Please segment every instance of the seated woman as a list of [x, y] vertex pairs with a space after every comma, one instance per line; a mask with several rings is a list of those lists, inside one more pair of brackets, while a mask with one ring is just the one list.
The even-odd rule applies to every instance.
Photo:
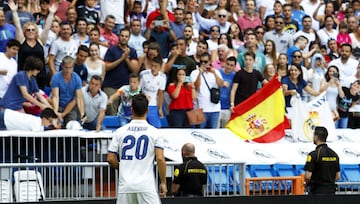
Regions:
[[193, 100], [196, 99], [196, 93], [195, 88], [192, 83], [189, 82], [186, 77], [186, 69], [177, 69], [176, 74], [176, 80], [170, 83], [167, 90], [172, 100], [169, 106], [169, 112], [168, 119], [169, 127], [186, 128], [190, 127], [187, 117], [186, 112], [193, 109]]

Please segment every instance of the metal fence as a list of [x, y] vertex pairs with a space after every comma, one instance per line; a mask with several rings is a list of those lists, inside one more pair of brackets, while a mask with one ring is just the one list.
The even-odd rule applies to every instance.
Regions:
[[[0, 137], [0, 202], [21, 202], [43, 200], [69, 200], [111, 198], [116, 198], [118, 176], [117, 171], [109, 167], [106, 159], [107, 151], [107, 147], [110, 141], [111, 135], [101, 135], [97, 134], [95, 138], [91, 133], [87, 137], [67, 136], [56, 136], [52, 137], [38, 136], [4, 136]], [[208, 168], [209, 176], [205, 196], [214, 196], [245, 195], [245, 164], [240, 162], [228, 162], [215, 163], [211, 162], [205, 163]], [[179, 163], [171, 162], [167, 162], [167, 177], [170, 184], [173, 178], [174, 166]], [[158, 174], [154, 175], [158, 180]]]

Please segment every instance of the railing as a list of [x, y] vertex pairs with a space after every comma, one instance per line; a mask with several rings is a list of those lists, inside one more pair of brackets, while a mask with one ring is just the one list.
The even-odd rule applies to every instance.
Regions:
[[252, 178], [246, 178], [246, 194], [247, 196], [252, 195], [303, 195], [305, 191], [304, 186], [304, 179], [303, 175], [299, 176], [279, 177], [266, 177], [260, 178], [262, 177]]

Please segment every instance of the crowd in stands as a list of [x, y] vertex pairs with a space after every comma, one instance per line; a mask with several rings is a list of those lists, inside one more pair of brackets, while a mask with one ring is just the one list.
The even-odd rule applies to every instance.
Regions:
[[[306, 103], [325, 91], [337, 128], [360, 128], [360, 105], [359, 101], [360, 85], [360, 0], [211, 0], [97, 0], [9, 0], [0, 2], [0, 100], [0, 108], [14, 110], [39, 115], [42, 109], [52, 108], [63, 123], [64, 128], [70, 120], [79, 120], [87, 129], [99, 131], [105, 115], [118, 115], [121, 126], [131, 121], [131, 100], [134, 95], [145, 94], [149, 101], [148, 120], [155, 127], [161, 128], [161, 118], [166, 117], [170, 127], [190, 127], [185, 112], [202, 107], [206, 120], [199, 128], [224, 128], [234, 107], [248, 98], [274, 77], [281, 81], [287, 108], [291, 108], [290, 97], [298, 94]], [[212, 91], [220, 90], [220, 100], [214, 100]]]

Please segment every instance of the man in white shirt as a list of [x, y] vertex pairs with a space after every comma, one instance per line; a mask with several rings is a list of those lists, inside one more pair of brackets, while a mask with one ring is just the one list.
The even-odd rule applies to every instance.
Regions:
[[309, 16], [307, 15], [303, 17], [302, 21], [303, 29], [295, 33], [293, 37], [294, 41], [297, 37], [301, 36], [305, 36], [308, 40], [308, 41], [306, 48], [301, 52], [304, 54], [308, 53], [310, 50], [309, 51], [309, 46], [311, 42], [316, 40], [316, 34], [312, 28], [312, 18]]
[[340, 58], [331, 61], [328, 66], [329, 67], [333, 65], [339, 68], [339, 77], [340, 83], [341, 85], [346, 87], [348, 84], [345, 79], [356, 74], [357, 69], [359, 62], [356, 60], [351, 58], [352, 48], [353, 47], [349, 44], [341, 44]]
[[19, 50], [20, 46], [20, 44], [17, 40], [13, 39], [8, 41], [6, 45], [6, 49], [5, 53], [0, 52], [0, 100], [4, 95], [7, 90], [10, 83], [12, 79], [17, 72], [17, 63], [15, 59], [14, 58], [17, 54]]
[[41, 112], [40, 117], [38, 117], [33, 115], [20, 112], [9, 109], [0, 109], [0, 130], [14, 130], [35, 131], [44, 131], [44, 127], [55, 128], [57, 129], [61, 127], [58, 118], [57, 114], [50, 108], [46, 108]]
[[164, 92], [166, 85], [166, 75], [160, 71], [163, 62], [161, 57], [157, 55], [152, 61], [151, 65], [151, 69], [144, 70], [140, 74], [140, 87], [143, 93], [145, 94], [149, 101], [149, 112], [147, 115], [147, 119], [151, 125], [157, 128], [161, 128], [161, 123], [160, 118], [164, 117], [163, 116], [162, 105], [163, 104]]
[[128, 124], [118, 129], [109, 146], [107, 159], [111, 167], [119, 169], [119, 181], [117, 203], [122, 204], [144, 203], [159, 204], [161, 203], [156, 191], [154, 175], [154, 157], [155, 155], [160, 177], [160, 184], [159, 191], [160, 197], [165, 197], [167, 192], [166, 179], [166, 165], [163, 150], [163, 138], [159, 134], [158, 130], [152, 126], [146, 121], [148, 109], [148, 101], [145, 95], [136, 95], [132, 100], [132, 110], [133, 120]]
[[206, 119], [204, 123], [200, 124], [200, 128], [218, 128], [221, 108], [220, 100], [216, 103], [211, 102], [210, 89], [213, 88], [219, 88], [224, 86], [224, 82], [221, 75], [219, 71], [212, 67], [211, 68], [210, 56], [207, 52], [201, 55], [200, 61], [200, 65], [197, 70], [192, 71], [191, 76], [190, 74], [191, 79], [194, 83], [195, 87], [197, 91], [198, 104], [199, 108], [202, 108]]
[[146, 41], [146, 39], [145, 37], [141, 35], [141, 23], [140, 19], [133, 19], [131, 22], [131, 29], [130, 38], [128, 42], [128, 45], [136, 50], [137, 56], [139, 57], [143, 55], [143, 48], [142, 46], [144, 41]]

